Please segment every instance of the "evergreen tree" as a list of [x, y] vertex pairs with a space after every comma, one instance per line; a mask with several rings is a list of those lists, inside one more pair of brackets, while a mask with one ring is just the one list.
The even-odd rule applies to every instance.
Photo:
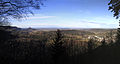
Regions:
[[101, 41], [101, 45], [103, 46], [107, 45], [106, 44], [105, 38]]
[[91, 38], [88, 42], [88, 47], [87, 45], [88, 49], [88, 52], [91, 52], [94, 48], [94, 40], [92, 39]]
[[58, 64], [59, 60], [62, 61], [64, 56], [65, 50], [63, 39], [63, 36], [60, 30], [57, 30], [55, 36], [54, 40], [53, 38], [52, 52], [53, 53], [52, 56], [55, 64]]

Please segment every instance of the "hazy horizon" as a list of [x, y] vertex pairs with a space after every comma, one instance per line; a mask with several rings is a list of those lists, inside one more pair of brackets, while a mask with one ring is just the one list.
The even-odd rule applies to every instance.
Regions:
[[14, 26], [12, 27], [23, 28], [23, 29], [26, 28], [25, 29], [29, 28], [36, 29], [118, 29], [116, 28], [78, 28], [70, 27], [72, 28], [68, 27], [21, 27]]

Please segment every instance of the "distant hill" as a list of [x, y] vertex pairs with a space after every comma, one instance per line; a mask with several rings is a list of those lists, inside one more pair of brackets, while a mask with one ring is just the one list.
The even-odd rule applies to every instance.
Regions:
[[33, 28], [39, 30], [44, 30], [42, 31], [47, 30], [58, 30], [56, 29], [65, 30], [79, 30], [92, 31], [101, 31], [112, 30], [116, 30], [118, 28]]
[[22, 29], [14, 26], [0, 26], [0, 29], [11, 30], [20, 30]]
[[94, 35], [94, 33], [92, 32], [81, 30], [63, 30], [61, 31], [67, 34], [80, 35], [91, 35], [89, 34]]

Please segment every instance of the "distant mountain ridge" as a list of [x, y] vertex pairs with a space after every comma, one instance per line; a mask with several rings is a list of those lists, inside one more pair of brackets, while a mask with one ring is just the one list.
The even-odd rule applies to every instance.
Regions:
[[50, 27], [46, 28], [31, 28], [33, 27], [25, 28], [21, 28], [14, 26], [0, 26], [0, 29], [4, 29], [2, 28], [7, 29], [18, 30], [22, 30], [29, 31], [36, 30], [47, 31], [51, 31], [52, 30], [53, 31], [58, 29], [63, 30], [79, 30], [92, 31], [100, 31], [103, 30], [101, 31], [112, 30], [117, 30], [117, 28], [57, 28], [59, 27], [55, 28], [48, 28]]

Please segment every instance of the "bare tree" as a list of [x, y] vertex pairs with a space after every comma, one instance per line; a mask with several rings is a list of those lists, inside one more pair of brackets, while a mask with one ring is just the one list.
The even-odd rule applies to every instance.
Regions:
[[44, 4], [43, 3], [42, 4], [43, 0], [0, 0], [0, 23], [6, 21], [7, 21], [11, 18], [18, 19], [22, 18], [27, 17], [28, 12], [29, 13], [33, 14], [34, 13], [30, 10], [33, 8], [36, 9], [40, 9], [40, 6]]

